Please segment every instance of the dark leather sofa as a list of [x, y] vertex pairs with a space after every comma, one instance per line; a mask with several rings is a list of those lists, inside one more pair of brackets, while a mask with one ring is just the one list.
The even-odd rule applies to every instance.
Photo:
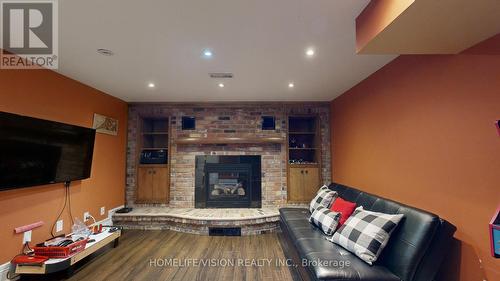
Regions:
[[351, 280], [384, 281], [402, 280], [407, 281], [433, 281], [436, 274], [450, 246], [456, 227], [441, 219], [437, 215], [393, 201], [369, 194], [353, 188], [338, 184], [332, 183], [329, 188], [338, 192], [339, 196], [349, 201], [356, 202], [358, 206], [363, 206], [365, 210], [394, 214], [404, 214], [405, 216], [393, 233], [388, 244], [375, 264], [371, 266], [341, 247], [326, 240], [322, 232], [308, 222], [309, 210], [300, 208], [280, 208], [281, 228], [280, 241], [287, 257], [292, 259], [297, 269], [295, 279], [310, 280]]

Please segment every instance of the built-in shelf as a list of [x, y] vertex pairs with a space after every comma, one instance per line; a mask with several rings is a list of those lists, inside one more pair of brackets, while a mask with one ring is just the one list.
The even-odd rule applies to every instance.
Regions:
[[170, 174], [168, 162], [169, 162], [169, 147], [170, 143], [169, 136], [169, 119], [166, 115], [161, 117], [147, 117], [141, 118], [138, 135], [138, 142], [136, 174], [135, 202], [139, 204], [168, 204], [170, 195]]
[[198, 137], [185, 137], [181, 138], [177, 138], [174, 142], [178, 144], [248, 144], [269, 143], [273, 143], [280, 144], [285, 142], [285, 139], [282, 137], [210, 137], [206, 138]]
[[287, 189], [287, 200], [291, 203], [304, 203], [309, 202], [316, 194], [317, 189], [320, 185], [321, 179], [321, 164], [319, 164], [321, 155], [320, 131], [318, 115], [310, 115], [308, 116], [288, 116], [288, 142]]
[[319, 138], [318, 121], [316, 116], [289, 116], [288, 121], [288, 158], [290, 161], [294, 161], [310, 163], [318, 162], [319, 156]]

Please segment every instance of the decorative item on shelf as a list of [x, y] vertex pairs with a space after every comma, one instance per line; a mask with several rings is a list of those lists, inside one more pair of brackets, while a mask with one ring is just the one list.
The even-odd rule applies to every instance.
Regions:
[[290, 159], [289, 162], [291, 164], [317, 164], [316, 162], [306, 161], [303, 159]]
[[96, 132], [116, 136], [118, 132], [118, 120], [113, 118], [102, 115], [95, 113], [94, 112], [93, 125], [93, 129], [96, 129]]
[[292, 148], [296, 148], [297, 146], [297, 139], [296, 141], [295, 137], [290, 137], [290, 145], [288, 145]]
[[140, 159], [140, 164], [167, 164], [168, 159], [167, 155], [167, 151], [164, 149], [145, 149], [141, 152]]
[[307, 161], [305, 161], [301, 159], [297, 160], [298, 159], [291, 159], [293, 160], [289, 160], [289, 164], [298, 165], [314, 165], [318, 164], [317, 162]]

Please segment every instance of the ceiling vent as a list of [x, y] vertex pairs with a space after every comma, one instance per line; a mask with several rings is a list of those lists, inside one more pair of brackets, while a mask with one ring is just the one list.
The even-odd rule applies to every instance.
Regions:
[[215, 78], [219, 79], [224, 78], [233, 78], [233, 73], [209, 73], [209, 75], [211, 78]]
[[114, 55], [113, 51], [109, 50], [110, 49], [99, 48], [98, 50], [97, 48], [97, 53], [98, 53], [105, 56], [110, 56]]

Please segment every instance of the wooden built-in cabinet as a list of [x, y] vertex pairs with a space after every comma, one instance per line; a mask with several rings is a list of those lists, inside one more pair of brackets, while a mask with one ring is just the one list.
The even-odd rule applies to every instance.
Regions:
[[304, 202], [310, 202], [315, 195], [319, 187], [320, 183], [320, 178], [319, 171], [318, 167], [305, 165], [301, 167], [289, 167], [289, 172], [288, 200], [291, 202], [303, 203]]
[[136, 203], [164, 203], [168, 202], [169, 196], [169, 171], [168, 167], [154, 167], [154, 165], [146, 165], [138, 168], [138, 183]]
[[137, 164], [138, 162], [137, 174], [136, 197], [135, 202], [142, 204], [165, 204], [169, 202], [170, 188], [170, 173], [168, 161], [169, 157], [169, 118], [141, 118], [139, 126], [138, 147]]
[[321, 184], [320, 143], [319, 120], [317, 116], [289, 116], [288, 121], [288, 202], [293, 203], [308, 203], [315, 195]]

